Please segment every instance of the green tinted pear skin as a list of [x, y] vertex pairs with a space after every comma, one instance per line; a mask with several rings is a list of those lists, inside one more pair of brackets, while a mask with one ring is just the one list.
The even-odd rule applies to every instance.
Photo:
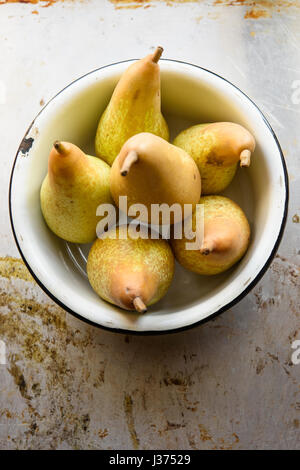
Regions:
[[141, 132], [150, 132], [159, 136], [166, 140], [169, 140], [169, 132], [167, 124], [161, 112], [160, 81], [160, 71], [158, 61], [163, 50], [161, 47], [158, 47], [153, 54], [148, 55], [144, 58], [132, 64], [122, 75], [115, 89], [108, 105], [101, 117], [98, 126], [96, 134], [95, 143], [96, 155], [104, 160], [111, 165], [119, 153], [124, 143], [132, 136]]
[[[187, 269], [196, 273], [204, 275], [213, 275], [221, 273], [229, 269], [243, 257], [248, 248], [250, 237], [250, 227], [247, 219], [241, 208], [234, 202], [228, 198], [222, 196], [215, 195], [211, 196], [205, 196], [200, 199], [200, 204], [204, 204], [204, 236], [202, 241], [197, 249], [188, 250], [186, 244], [192, 241], [185, 238], [179, 239], [172, 239], [171, 244], [175, 257], [179, 263]], [[199, 206], [193, 214], [191, 222], [193, 231], [196, 232], [196, 221], [197, 211], [201, 211]]]
[[89, 282], [96, 293], [103, 299], [126, 310], [134, 310], [140, 313], [146, 313], [147, 307], [159, 301], [166, 293], [172, 281], [174, 273], [174, 257], [168, 243], [162, 239], [152, 239], [134, 238], [127, 225], [116, 228], [116, 235], [112, 229], [105, 233], [95, 241], [88, 256], [87, 271]]
[[98, 158], [84, 154], [77, 146], [67, 142], [56, 142], [50, 152], [48, 164], [48, 172], [42, 184], [40, 194], [41, 209], [45, 220], [51, 231], [64, 240], [75, 243], [91, 243], [96, 237], [96, 227], [101, 218], [95, 215], [98, 205], [104, 203], [113, 203], [109, 190], [110, 167], [103, 161]]
[[215, 122], [217, 123], [195, 125], [181, 132], [175, 139], [173, 144], [183, 149], [193, 158], [197, 165], [201, 175], [202, 185], [202, 194], [217, 194], [224, 190], [231, 182], [236, 172], [238, 165], [242, 167], [247, 167], [250, 165], [251, 155], [254, 151], [255, 147], [255, 139], [248, 130], [238, 124], [227, 122]]

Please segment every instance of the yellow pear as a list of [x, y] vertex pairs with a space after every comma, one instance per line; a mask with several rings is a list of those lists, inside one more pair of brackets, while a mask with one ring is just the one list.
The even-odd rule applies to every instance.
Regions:
[[48, 172], [42, 184], [40, 195], [42, 213], [47, 224], [54, 233], [65, 240], [76, 243], [90, 243], [96, 238], [96, 225], [102, 218], [96, 216], [96, 208], [103, 203], [112, 203], [109, 187], [110, 166], [98, 158], [86, 155], [77, 146], [67, 142], [55, 142], [49, 156], [48, 167]]
[[[199, 274], [208, 275], [218, 274], [225, 271], [239, 261], [245, 253], [248, 247], [250, 236], [250, 229], [249, 224], [245, 215], [241, 208], [234, 202], [226, 197], [216, 195], [214, 196], [205, 196], [200, 199], [200, 204], [204, 204], [204, 236], [198, 247], [194, 249], [188, 249], [188, 244], [192, 242], [184, 237], [181, 239], [172, 239], [171, 243], [175, 257], [181, 265], [190, 270]], [[199, 228], [200, 215], [199, 212], [202, 209], [198, 206], [191, 219], [191, 226], [194, 232]], [[197, 222], [197, 214], [199, 217]]]
[[155, 52], [132, 64], [122, 75], [115, 89], [108, 105], [101, 117], [99, 122], [95, 141], [96, 155], [100, 157], [111, 165], [117, 156], [126, 140], [130, 137], [141, 132], [150, 132], [160, 136], [168, 141], [169, 137], [169, 130], [161, 111], [160, 82], [160, 72], [158, 62], [163, 50], [160, 46], [156, 48]]
[[195, 161], [200, 171], [202, 183], [202, 194], [215, 194], [224, 190], [231, 182], [236, 172], [239, 161], [241, 167], [248, 167], [250, 164], [251, 154], [255, 148], [255, 140], [248, 130], [237, 124], [229, 122], [215, 122], [217, 123], [195, 125], [181, 132], [175, 139], [173, 144], [185, 150]]
[[197, 166], [192, 158], [183, 150], [169, 143], [165, 140], [153, 134], [147, 133], [141, 133], [130, 138], [123, 146], [111, 169], [110, 188], [114, 201], [119, 205], [119, 196], [127, 196], [128, 208], [134, 204], [143, 204], [147, 209], [147, 214], [140, 213], [137, 219], [153, 223], [161, 223], [161, 218], [155, 221], [151, 211], [153, 205], [167, 204], [169, 208], [174, 204], [179, 204], [180, 214], [171, 213], [170, 223], [181, 221], [183, 217], [188, 215], [188, 211], [184, 212], [184, 204], [191, 204], [190, 214], [199, 200], [201, 192], [201, 179]]
[[[135, 310], [141, 313], [145, 313], [148, 307], [161, 299], [166, 293], [171, 283], [174, 273], [174, 257], [168, 243], [164, 239], [137, 238], [131, 232], [129, 226], [123, 225], [104, 233], [101, 237], [95, 241], [88, 256], [87, 269], [88, 278], [92, 287], [99, 296], [105, 300], [126, 310]], [[148, 237], [148, 229], [141, 227], [141, 233]]]

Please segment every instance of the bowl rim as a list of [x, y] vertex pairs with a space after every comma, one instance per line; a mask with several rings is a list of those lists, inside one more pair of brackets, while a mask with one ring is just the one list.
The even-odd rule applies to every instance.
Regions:
[[98, 71], [112, 66], [134, 61], [140, 59], [129, 59], [116, 62], [99, 67], [79, 77], [68, 84], [52, 97], [43, 107], [35, 117], [26, 131], [16, 153], [10, 175], [8, 197], [10, 223], [13, 235], [17, 248], [26, 267], [40, 288], [60, 307], [78, 319], [90, 325], [110, 332], [128, 335], [148, 336], [172, 334], [192, 329], [210, 321], [220, 315], [243, 299], [255, 286], [261, 279], [269, 267], [278, 249], [281, 242], [286, 224], [288, 212], [289, 192], [289, 184], [287, 168], [283, 153], [277, 137], [269, 122], [263, 113], [253, 100], [237, 86], [230, 81], [218, 74], [201, 66], [180, 60], [161, 58], [161, 61], [179, 63], [197, 68], [217, 77], [233, 87], [247, 99], [257, 110], [260, 114], [265, 124], [269, 129], [276, 144], [280, 155], [284, 178], [284, 189], [285, 195], [284, 210], [281, 222], [279, 233], [270, 255], [256, 276], [246, 288], [237, 296], [208, 317], [188, 325], [174, 329], [139, 331], [108, 327], [92, 321], [84, 317], [71, 309], [61, 301], [51, 292], [47, 289], [34, 272], [22, 251], [15, 231], [13, 219], [12, 200], [12, 185], [15, 167], [19, 155], [27, 142], [27, 138], [37, 118], [53, 100], [65, 90], [76, 82], [89, 75]]

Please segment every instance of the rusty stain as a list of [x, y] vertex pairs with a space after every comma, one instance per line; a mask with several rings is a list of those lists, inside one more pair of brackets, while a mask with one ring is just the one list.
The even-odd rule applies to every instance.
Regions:
[[108, 432], [107, 428], [103, 429], [105, 430], [99, 429], [98, 434], [99, 438], [102, 439], [108, 436], [109, 433]]
[[299, 331], [297, 330], [294, 331], [294, 332], [289, 335], [289, 339], [291, 343], [295, 340], [298, 336]]
[[267, 354], [272, 360], [273, 361], [279, 362], [279, 360], [278, 356], [277, 356], [273, 354], [268, 352]]
[[174, 423], [171, 422], [167, 420], [167, 425], [165, 429], [165, 431], [176, 430], [176, 429], [185, 428], [186, 426], [186, 424]]
[[202, 442], [209, 441], [213, 441], [213, 439], [211, 435], [206, 429], [203, 425], [199, 424], [198, 425], [198, 426], [200, 434], [200, 438]]
[[22, 142], [19, 149], [24, 156], [31, 148], [33, 144], [34, 140], [32, 137], [27, 138], [25, 137]]
[[42, 98], [39, 103], [41, 105], [39, 106], [44, 106], [45, 102], [43, 98]]
[[12, 3], [17, 3], [32, 4], [36, 4], [41, 3], [43, 7], [46, 7], [58, 2], [59, 1], [63, 2], [65, 0], [0, 0], [0, 6], [1, 4]]
[[298, 214], [294, 214], [294, 216], [292, 218], [293, 223], [298, 223], [300, 222], [300, 218]]
[[114, 6], [116, 10], [135, 9], [142, 8], [146, 9], [158, 3], [163, 3], [168, 7], [176, 5], [194, 3], [199, 3], [199, 0], [109, 0]]
[[30, 282], [34, 282], [34, 281], [31, 275], [23, 262], [20, 258], [16, 258], [5, 256], [7, 257], [0, 257], [0, 276], [8, 279], [15, 278], [21, 279]]
[[30, 396], [28, 395], [27, 386], [24, 376], [18, 365], [16, 363], [12, 363], [10, 368], [7, 369], [13, 378], [15, 383], [17, 386], [23, 398], [30, 400]]
[[103, 384], [104, 384], [105, 380], [105, 371], [103, 370], [102, 369], [99, 373], [97, 378], [95, 382], [94, 383], [94, 387], [97, 388]]
[[271, 270], [273, 271], [280, 276], [284, 277], [285, 280], [289, 282], [296, 287], [299, 288], [300, 285], [299, 276], [300, 267], [294, 264], [287, 262], [287, 260], [283, 257], [282, 257], [278, 254], [277, 254], [271, 266]]
[[178, 375], [174, 377], [170, 377], [169, 375], [166, 375], [163, 380], [164, 384], [167, 386], [173, 385], [178, 386], [184, 387], [191, 386], [194, 382], [192, 381], [190, 376], [185, 376], [182, 374]]
[[133, 447], [135, 450], [139, 449], [139, 439], [137, 436], [133, 415], [133, 401], [131, 396], [126, 394], [125, 393], [123, 405], [125, 413], [126, 421], [129, 432]]
[[297, 428], [298, 430], [299, 426], [299, 420], [298, 419], [294, 419], [293, 424], [294, 428]]
[[[89, 433], [90, 416], [87, 412], [79, 413], [75, 409], [69, 397], [73, 396], [80, 399], [83, 385], [78, 386], [74, 380], [75, 366], [69, 364], [67, 351], [68, 345], [83, 350], [91, 343], [91, 335], [67, 326], [65, 319], [66, 313], [54, 304], [46, 304], [38, 302], [33, 298], [23, 298], [10, 280], [6, 281], [4, 276], [0, 292], [0, 338], [4, 339], [10, 351], [18, 350], [18, 354], [8, 354], [7, 369], [11, 375], [18, 390], [25, 401], [24, 415], [15, 416], [8, 410], [6, 414], [7, 419], [16, 418], [28, 428], [20, 438], [13, 440], [15, 447], [29, 448], [36, 445], [33, 437], [41, 438], [38, 424], [46, 417], [39, 411], [43, 400], [47, 397], [49, 413], [48, 420], [51, 426], [57, 427], [57, 423], [63, 423], [59, 439], [68, 443], [75, 449], [81, 446], [83, 434]], [[48, 439], [48, 448], [57, 448], [57, 437], [49, 431], [43, 437]], [[17, 271], [12, 272], [4, 270], [9, 279], [16, 277], [24, 281], [24, 273]], [[81, 374], [82, 384], [86, 383], [85, 379], [90, 373], [90, 368], [83, 367]], [[13, 291], [8, 294], [4, 284], [9, 282], [9, 288]], [[40, 370], [40, 375], [32, 373], [36, 370]]]
[[257, 364], [256, 369], [256, 374], [259, 375], [261, 374], [264, 369], [265, 365], [264, 359], [260, 358]]
[[[281, 0], [260, 0], [256, 1], [250, 0], [215, 0], [212, 6], [235, 6], [250, 7], [251, 9], [246, 12], [245, 17], [254, 19], [265, 18], [271, 16], [270, 9], [280, 13], [282, 8], [295, 7], [299, 7], [299, 3], [297, 1]], [[114, 5], [116, 10], [144, 8], [149, 8], [149, 7], [159, 3], [163, 3], [167, 6], [174, 6], [191, 3], [201, 3], [201, 0], [108, 0]], [[212, 14], [211, 18], [215, 20], [219, 17]]]
[[266, 10], [262, 10], [254, 8], [250, 10], [247, 10], [244, 16], [245, 19], [252, 19], [267, 18], [271, 17], [271, 14]]

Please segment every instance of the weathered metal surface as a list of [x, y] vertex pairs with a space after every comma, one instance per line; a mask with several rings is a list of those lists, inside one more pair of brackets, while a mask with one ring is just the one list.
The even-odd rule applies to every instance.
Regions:
[[[197, 1], [191, 2], [170, 1], [134, 2], [85, 0], [59, 2], [39, 2], [33, 5], [16, 3], [0, 5], [0, 163], [1, 212], [0, 275], [0, 346], [2, 350], [0, 370], [0, 448], [60, 448], [181, 449], [300, 448], [300, 396], [299, 383], [300, 365], [291, 363], [292, 343], [300, 337], [299, 272], [299, 169], [300, 57], [300, 2]], [[254, 290], [236, 306], [209, 323], [193, 330], [168, 336], [150, 337], [124, 336], [96, 329], [74, 318], [55, 305], [38, 287], [20, 260], [10, 230], [7, 202], [9, 176], [15, 152], [28, 125], [47, 100], [69, 82], [90, 70], [109, 63], [143, 55], [156, 44], [164, 45], [165, 56], [201, 65], [222, 75], [233, 82], [254, 99], [268, 117], [280, 140], [290, 172], [291, 200], [286, 231], [278, 254], [267, 273]]]

